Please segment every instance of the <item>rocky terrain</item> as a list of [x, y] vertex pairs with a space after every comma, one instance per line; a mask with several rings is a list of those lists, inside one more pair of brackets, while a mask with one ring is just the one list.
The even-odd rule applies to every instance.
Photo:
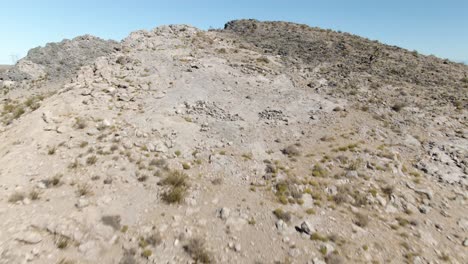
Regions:
[[89, 36], [33, 49], [26, 58], [4, 73], [0, 85], [0, 263], [412, 263], [468, 263], [468, 190], [468, 66], [386, 45], [348, 34], [290, 23], [240, 20], [227, 23], [224, 29], [205, 31], [183, 25], [162, 26], [149, 31], [135, 31], [120, 43], [99, 41]]
[[71, 77], [83, 66], [92, 63], [96, 58], [107, 55], [120, 49], [119, 43], [111, 40], [107, 41], [90, 35], [83, 35], [70, 40], [66, 39], [59, 43], [49, 43], [44, 47], [38, 47], [30, 50], [25, 58], [21, 59], [14, 67], [9, 69], [5, 72], [0, 71], [0, 80], [13, 81], [48, 79], [56, 81], [66, 79]]

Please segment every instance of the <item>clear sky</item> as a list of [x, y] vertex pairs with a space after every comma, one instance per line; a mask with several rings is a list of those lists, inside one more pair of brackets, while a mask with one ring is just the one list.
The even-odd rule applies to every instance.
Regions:
[[189, 24], [203, 29], [223, 27], [224, 23], [230, 20], [244, 18], [253, 18], [261, 20], [279, 20], [295, 22], [326, 28], [348, 32], [420, 52], [454, 60], [468, 62], [468, 0], [309, 0], [223, 0], [174, 0], [170, 1], [142, 0], [0, 0], [0, 64], [11, 64], [13, 54], [23, 58], [29, 49], [50, 42], [54, 42], [88, 33], [107, 39], [121, 40], [131, 32], [140, 29], [147, 29], [166, 24]]

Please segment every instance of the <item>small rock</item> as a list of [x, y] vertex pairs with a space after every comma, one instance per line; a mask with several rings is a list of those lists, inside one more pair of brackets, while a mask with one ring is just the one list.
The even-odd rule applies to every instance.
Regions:
[[23, 202], [23, 204], [27, 205], [31, 204], [31, 200], [28, 198], [24, 198], [22, 202]]
[[351, 178], [357, 178], [358, 176], [358, 172], [353, 170], [349, 171], [347, 171], [346, 176], [346, 177]]
[[325, 190], [329, 195], [334, 196], [338, 194], [338, 191], [336, 186], [335, 185], [331, 185], [331, 186], [325, 188]]
[[280, 219], [281, 220], [278, 220], [275, 224], [275, 225], [278, 230], [278, 231], [282, 232], [282, 231], [286, 230], [287, 226], [287, 225], [284, 221]]
[[157, 152], [165, 153], [169, 150], [168, 149], [164, 143], [162, 142], [156, 142], [154, 145], [154, 151]]
[[84, 208], [88, 206], [89, 204], [89, 200], [85, 198], [80, 198], [76, 204], [74, 205], [78, 208]]
[[38, 233], [34, 231], [28, 231], [19, 234], [16, 236], [16, 240], [28, 244], [36, 244], [42, 241], [42, 236]]
[[241, 247], [240, 243], [236, 243], [234, 246], [234, 250], [237, 252], [240, 252], [241, 251]]
[[466, 218], [461, 218], [457, 221], [457, 225], [464, 231], [467, 231], [468, 229], [468, 219]]
[[223, 219], [221, 220], [227, 220], [225, 219], [229, 218], [230, 214], [230, 209], [224, 207], [220, 209], [218, 214], [219, 218]]
[[301, 255], [301, 250], [298, 248], [291, 248], [288, 253], [289, 255], [290, 256], [294, 258], [296, 258]]
[[82, 97], [83, 96], [91, 95], [92, 91], [89, 89], [83, 89], [81, 93]]
[[376, 196], [376, 200], [378, 201], [381, 206], [386, 206], [387, 202], [386, 199], [378, 194]]
[[420, 213], [425, 214], [427, 214], [431, 209], [430, 207], [425, 205], [421, 205], [419, 208]]
[[155, 147], [152, 143], [148, 143], [146, 146], [147, 150], [150, 152], [155, 152]]
[[244, 225], [247, 224], [247, 220], [242, 218], [237, 218], [231, 217], [226, 220], [226, 224], [227, 228], [231, 231], [235, 231], [240, 232], [243, 228]]
[[462, 244], [463, 246], [468, 247], [468, 238], [464, 240]]
[[108, 177], [105, 179], [104, 179], [103, 183], [106, 184], [111, 184], [112, 182], [112, 178]]

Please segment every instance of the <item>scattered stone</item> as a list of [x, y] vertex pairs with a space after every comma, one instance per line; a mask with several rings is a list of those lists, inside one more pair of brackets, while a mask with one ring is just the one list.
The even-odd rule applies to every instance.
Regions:
[[84, 208], [88, 206], [89, 204], [89, 200], [85, 198], [80, 198], [76, 204], [75, 205], [76, 207], [82, 209], [80, 208]]
[[353, 170], [351, 171], [347, 171], [346, 176], [348, 178], [358, 178], [358, 172]]
[[223, 220], [225, 220], [229, 218], [230, 214], [230, 209], [224, 207], [220, 209], [218, 213], [218, 217], [222, 219]]
[[281, 220], [277, 220], [275, 224], [275, 225], [278, 230], [278, 231], [282, 232], [286, 230], [287, 228], [287, 222], [286, 224], [283, 220], [279, 219]]
[[299, 227], [296, 227], [296, 230], [299, 232], [304, 233], [309, 235], [313, 233], [314, 232], [310, 225], [307, 221], [303, 221]]

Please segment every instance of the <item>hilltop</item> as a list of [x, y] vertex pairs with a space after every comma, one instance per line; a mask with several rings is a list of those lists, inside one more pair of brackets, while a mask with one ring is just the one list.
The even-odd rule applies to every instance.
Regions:
[[224, 29], [205, 31], [186, 25], [171, 25], [133, 32], [121, 42], [105, 41], [89, 36], [33, 49], [26, 58], [2, 75], [0, 102], [0, 184], [3, 194], [0, 200], [0, 263], [375, 263], [466, 263], [468, 240], [467, 196], [468, 180], [468, 66], [383, 44], [353, 35], [291, 23], [239, 20], [228, 22]]

